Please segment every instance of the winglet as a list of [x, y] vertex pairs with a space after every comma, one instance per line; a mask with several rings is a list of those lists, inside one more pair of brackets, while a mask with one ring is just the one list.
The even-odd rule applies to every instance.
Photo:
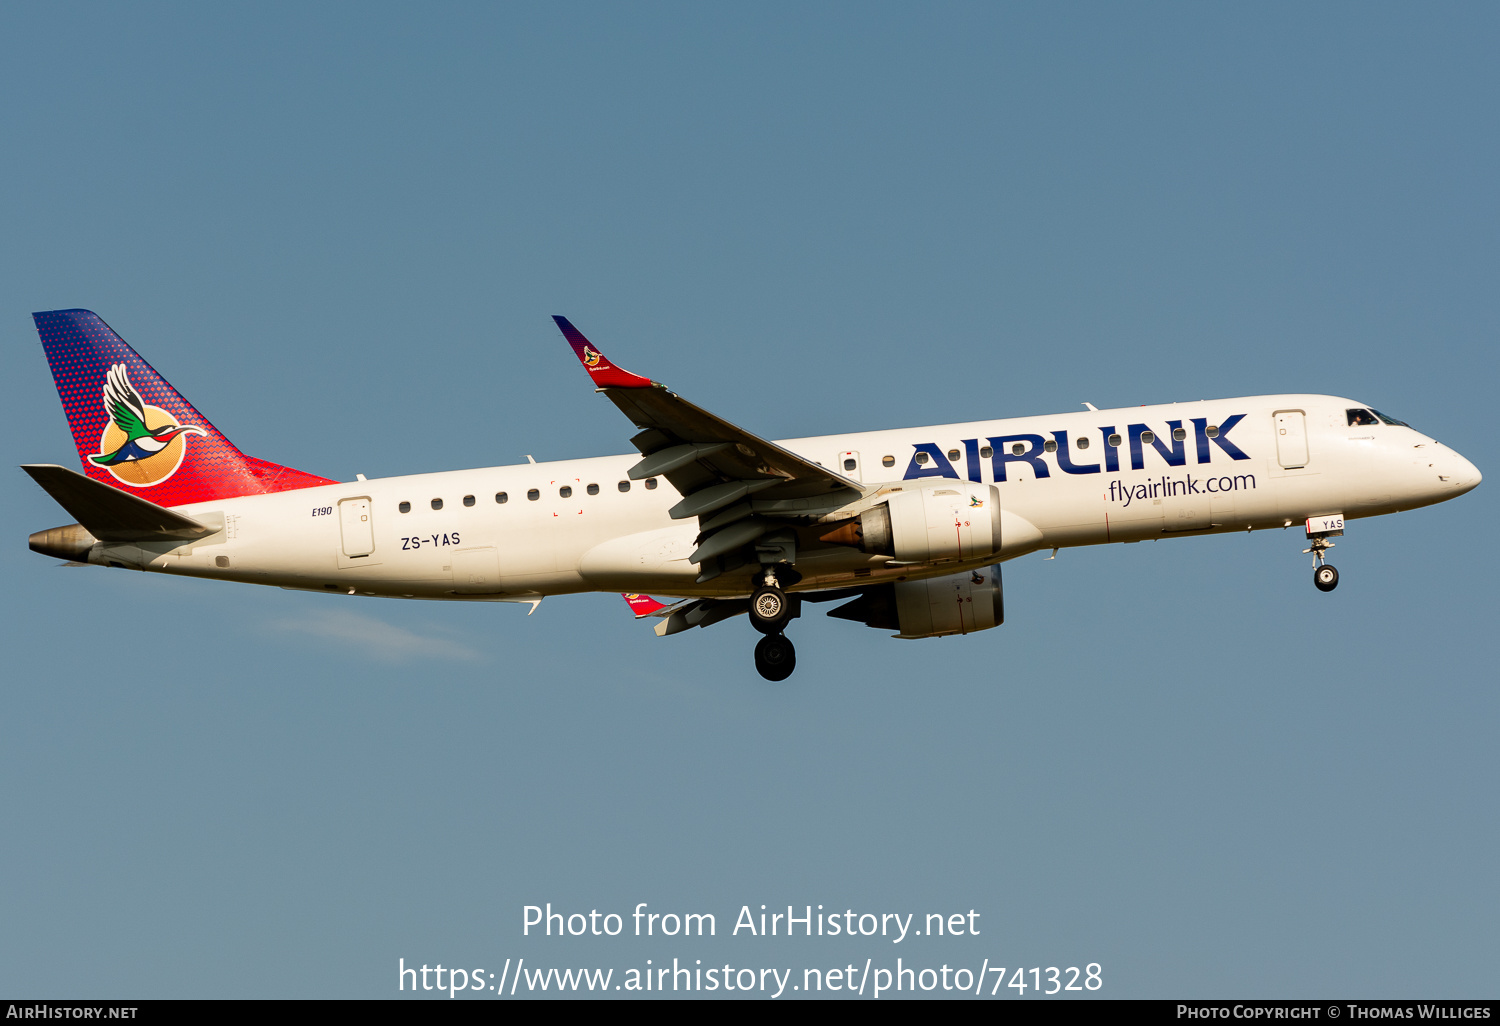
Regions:
[[630, 373], [614, 365], [597, 350], [565, 317], [554, 315], [553, 319], [598, 387], [648, 388], [652, 385], [651, 379]]
[[629, 593], [621, 593], [637, 619], [649, 616], [667, 607], [667, 605], [659, 602], [646, 595]]

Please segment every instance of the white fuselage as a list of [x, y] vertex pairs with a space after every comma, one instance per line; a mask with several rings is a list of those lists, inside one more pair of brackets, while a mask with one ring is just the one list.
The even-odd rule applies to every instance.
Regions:
[[[1474, 488], [1481, 475], [1462, 455], [1408, 427], [1388, 424], [1350, 425], [1347, 410], [1369, 407], [1328, 395], [1278, 395], [1050, 415], [787, 440], [778, 444], [862, 483], [865, 507], [889, 491], [949, 483], [997, 485], [1002, 507], [1002, 548], [973, 561], [890, 566], [891, 558], [840, 546], [798, 552], [799, 590], [829, 589], [952, 573], [1043, 549], [1287, 526], [1317, 515], [1375, 516], [1439, 502]], [[697, 519], [673, 521], [667, 511], [681, 498], [666, 480], [628, 482], [627, 472], [641, 457], [621, 455], [369, 480], [182, 506], [180, 511], [223, 529], [199, 542], [146, 546], [96, 544], [88, 559], [94, 563], [303, 589], [407, 598], [532, 601], [542, 596], [583, 591], [649, 592], [677, 596], [747, 595], [746, 579], [726, 576], [698, 585], [699, 566], [688, 562], [698, 533]], [[1208, 429], [1230, 424], [1217, 438]]]

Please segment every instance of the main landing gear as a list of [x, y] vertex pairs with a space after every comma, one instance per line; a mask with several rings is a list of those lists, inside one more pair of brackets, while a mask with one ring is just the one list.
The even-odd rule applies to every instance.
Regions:
[[794, 671], [796, 662], [795, 649], [791, 641], [782, 634], [767, 634], [757, 644], [754, 651], [755, 666], [760, 675], [768, 681], [778, 682], [786, 680]]
[[770, 681], [779, 682], [788, 678], [795, 668], [795, 648], [782, 632], [793, 616], [793, 604], [777, 581], [774, 571], [766, 570], [761, 583], [752, 593], [749, 611], [751, 625], [764, 636], [757, 644], [754, 651], [755, 665], [761, 676]]

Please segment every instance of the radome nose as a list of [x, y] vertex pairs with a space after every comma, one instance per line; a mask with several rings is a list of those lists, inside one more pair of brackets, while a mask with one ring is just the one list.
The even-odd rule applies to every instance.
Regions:
[[1482, 480], [1482, 474], [1472, 462], [1458, 453], [1453, 452], [1450, 472], [1451, 483], [1457, 493], [1467, 492], [1477, 486]]

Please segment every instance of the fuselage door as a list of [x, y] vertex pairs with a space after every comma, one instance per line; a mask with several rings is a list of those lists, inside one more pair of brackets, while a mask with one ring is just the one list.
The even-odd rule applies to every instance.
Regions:
[[373, 526], [371, 512], [371, 500], [367, 497], [343, 499], [339, 505], [343, 554], [347, 557], [365, 557], [374, 552]]
[[1309, 454], [1304, 412], [1299, 410], [1277, 411], [1274, 415], [1277, 448], [1280, 467], [1287, 469], [1304, 468], [1308, 464]]
[[862, 482], [862, 473], [859, 453], [854, 451], [846, 451], [839, 454], [836, 469], [845, 476], [853, 479]]

